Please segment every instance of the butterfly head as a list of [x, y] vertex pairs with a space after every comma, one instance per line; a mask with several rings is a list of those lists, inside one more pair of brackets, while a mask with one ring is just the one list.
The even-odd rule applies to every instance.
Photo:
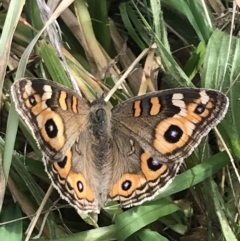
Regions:
[[106, 136], [110, 131], [110, 125], [111, 113], [107, 107], [105, 100], [104, 102], [104, 97], [103, 95], [101, 96], [96, 98], [91, 104], [90, 113], [89, 112], [90, 127], [92, 131], [94, 136], [99, 139], [100, 138], [103, 136]]

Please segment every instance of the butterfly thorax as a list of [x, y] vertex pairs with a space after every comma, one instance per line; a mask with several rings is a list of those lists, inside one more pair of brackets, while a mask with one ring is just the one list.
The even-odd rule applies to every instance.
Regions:
[[109, 148], [109, 144], [111, 139], [111, 123], [110, 121], [111, 117], [111, 113], [107, 107], [106, 104], [102, 98], [99, 98], [92, 102], [90, 110], [89, 119], [89, 129], [91, 136], [92, 142], [92, 149], [101, 166], [105, 159], [106, 159]]

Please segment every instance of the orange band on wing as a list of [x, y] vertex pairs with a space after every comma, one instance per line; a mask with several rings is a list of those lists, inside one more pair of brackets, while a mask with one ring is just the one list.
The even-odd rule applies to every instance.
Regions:
[[135, 102], [134, 105], [134, 117], [139, 117], [141, 114], [142, 109], [141, 108], [141, 100], [139, 100]]
[[[111, 198], [112, 198], [119, 195], [124, 196], [128, 196], [132, 194], [135, 190], [141, 186], [146, 183], [146, 179], [140, 174], [134, 174], [126, 173], [114, 184], [109, 194]], [[125, 187], [124, 185], [125, 183]], [[127, 188], [128, 187], [130, 188]]]
[[84, 177], [81, 173], [77, 173], [71, 172], [70, 173], [68, 176], [67, 181], [69, 184], [74, 190], [79, 199], [86, 199], [91, 202], [95, 201], [94, 200], [94, 195], [92, 191], [89, 186], [88, 186], [86, 181]]
[[65, 157], [63, 161], [59, 162], [55, 162], [53, 163], [54, 167], [57, 171], [61, 178], [65, 178], [66, 179], [70, 172], [72, 165], [72, 154], [71, 150], [68, 150]]
[[61, 91], [59, 97], [58, 102], [59, 100], [59, 104], [61, 108], [61, 109], [66, 110], [67, 110], [67, 106], [66, 102], [67, 94], [65, 91]]
[[78, 113], [78, 101], [77, 97], [73, 96], [72, 97], [72, 110], [74, 113]]
[[148, 161], [151, 157], [149, 153], [145, 152], [141, 155], [141, 168], [143, 173], [145, 177], [148, 181], [151, 180], [155, 180], [161, 177], [162, 174], [166, 172], [168, 168], [167, 165], [163, 164], [160, 164], [160, 161], [159, 164], [159, 169], [158, 169], [154, 171], [149, 168]]
[[150, 101], [152, 105], [150, 112], [150, 115], [155, 115], [159, 114], [161, 107], [161, 105], [158, 97], [152, 97], [150, 100]]

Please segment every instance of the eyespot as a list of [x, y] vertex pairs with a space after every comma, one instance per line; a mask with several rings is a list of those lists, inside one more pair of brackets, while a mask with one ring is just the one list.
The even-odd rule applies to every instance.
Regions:
[[151, 157], [147, 160], [147, 162], [148, 168], [153, 171], [155, 171], [159, 170], [162, 166], [162, 164], [158, 161]]
[[34, 96], [35, 95], [32, 95], [28, 97], [28, 99], [31, 105], [34, 106], [38, 103], [37, 102]]
[[122, 183], [121, 188], [122, 186], [122, 190], [126, 191], [130, 189], [132, 185], [132, 182], [130, 180], [126, 180]]
[[147, 180], [156, 180], [161, 178], [161, 176], [165, 174], [168, 170], [168, 168], [166, 164], [162, 164], [161, 162], [156, 159], [152, 158], [150, 154], [147, 152], [143, 152], [141, 156], [141, 169], [144, 175]]
[[83, 192], [84, 191], [84, 187], [82, 182], [80, 181], [77, 182], [77, 187], [79, 191], [79, 192]]
[[200, 115], [201, 114], [204, 112], [206, 107], [204, 107], [206, 106], [202, 104], [198, 104], [195, 109], [194, 112], [195, 113]]
[[45, 129], [47, 134], [49, 138], [54, 138], [56, 137], [58, 133], [58, 129], [55, 123], [52, 118], [50, 119], [48, 119], [45, 124]]
[[181, 128], [175, 125], [170, 125], [169, 127], [164, 134], [164, 137], [166, 141], [170, 143], [174, 143], [178, 142], [181, 138], [183, 134], [183, 132]]

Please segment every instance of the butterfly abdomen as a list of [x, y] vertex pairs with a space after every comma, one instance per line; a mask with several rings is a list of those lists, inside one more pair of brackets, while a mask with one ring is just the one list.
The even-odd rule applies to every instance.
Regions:
[[102, 98], [99, 98], [94, 101], [91, 105], [89, 116], [89, 127], [91, 142], [91, 148], [95, 158], [95, 164], [101, 169], [105, 162], [106, 161], [109, 150], [112, 137], [111, 136], [111, 123], [110, 121], [111, 117], [111, 113], [107, 108], [106, 104]]

